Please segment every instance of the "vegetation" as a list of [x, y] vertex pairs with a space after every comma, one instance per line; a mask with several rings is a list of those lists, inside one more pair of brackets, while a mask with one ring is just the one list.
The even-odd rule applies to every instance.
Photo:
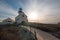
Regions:
[[31, 23], [28, 25], [34, 28], [36, 28], [49, 33], [55, 36], [60, 39], [60, 24], [48, 24], [36, 23]]
[[17, 31], [16, 27], [11, 26], [7, 25], [0, 25], [0, 40], [17, 40], [21, 38], [19, 38], [18, 29]]
[[34, 34], [32, 32], [30, 36], [30, 31], [25, 28], [19, 26], [18, 28], [15, 24], [9, 24], [11, 25], [7, 24], [9, 25], [5, 24], [7, 25], [0, 25], [0, 40], [29, 40], [27, 39], [31, 40], [35, 40], [32, 35]]

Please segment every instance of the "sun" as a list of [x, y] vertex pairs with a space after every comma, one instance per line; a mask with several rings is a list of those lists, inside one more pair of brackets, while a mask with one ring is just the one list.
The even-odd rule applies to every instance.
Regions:
[[33, 20], [36, 20], [38, 16], [36, 12], [31, 12], [33, 13], [29, 14], [29, 18]]

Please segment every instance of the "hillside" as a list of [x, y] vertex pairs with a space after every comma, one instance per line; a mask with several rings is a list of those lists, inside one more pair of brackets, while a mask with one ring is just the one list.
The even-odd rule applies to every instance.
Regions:
[[0, 25], [0, 40], [35, 40], [33, 36], [33, 33], [28, 30], [27, 29], [20, 26], [18, 27], [15, 25]]
[[29, 26], [31, 26], [31, 27], [39, 29], [49, 33], [59, 38], [60, 40], [60, 25], [58, 24], [49, 24], [37, 23], [30, 23]]

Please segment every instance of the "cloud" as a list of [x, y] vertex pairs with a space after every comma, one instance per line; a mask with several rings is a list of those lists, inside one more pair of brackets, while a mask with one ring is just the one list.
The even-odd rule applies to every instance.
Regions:
[[[27, 2], [26, 9], [27, 7], [26, 11], [28, 15], [28, 18], [30, 14], [34, 12], [36, 12], [37, 15], [38, 13], [38, 17], [37, 22], [50, 23], [55, 23], [60, 21], [59, 16], [60, 18], [60, 1], [58, 0], [30, 0]], [[33, 18], [32, 20], [34, 21]], [[33, 16], [32, 15], [32, 17], [33, 17]], [[40, 20], [40, 21], [39, 22], [39, 20]]]
[[[23, 10], [28, 17], [28, 19], [30, 14], [35, 13], [38, 15], [38, 17], [37, 20], [36, 20], [37, 22], [43, 22], [43, 23], [56, 23], [56, 22], [59, 22], [60, 20], [59, 17], [60, 17], [60, 0], [17, 0], [17, 1], [15, 0], [12, 1], [16, 3], [14, 4], [15, 6], [17, 5], [17, 7], [22, 7], [23, 8]], [[9, 4], [4, 2], [4, 1], [0, 1], [0, 17], [8, 17], [8, 16], [12, 16], [13, 17], [14, 16], [15, 17], [17, 15], [17, 10], [13, 9], [11, 5], [9, 5]], [[16, 4], [16, 5], [15, 4]], [[17, 4], [18, 4], [18, 5]], [[33, 16], [32, 17], [33, 17]]]
[[10, 17], [15, 17], [17, 15], [17, 11], [12, 8], [12, 6], [11, 6], [7, 3], [3, 1], [0, 1], [0, 17], [3, 17], [4, 15], [4, 18], [7, 17], [5, 18]]

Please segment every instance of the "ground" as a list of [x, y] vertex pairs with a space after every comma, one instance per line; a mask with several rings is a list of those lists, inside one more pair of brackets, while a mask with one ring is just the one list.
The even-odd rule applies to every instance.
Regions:
[[35, 39], [40, 40], [59, 40], [59, 39], [52, 35], [48, 33], [37, 29], [26, 25], [18, 25], [20, 26], [14, 25], [0, 25], [0, 40], [37, 40]]
[[32, 33], [28, 30], [19, 26], [20, 27], [9, 25], [0, 25], [0, 40], [34, 40], [33, 35], [33, 33]]

